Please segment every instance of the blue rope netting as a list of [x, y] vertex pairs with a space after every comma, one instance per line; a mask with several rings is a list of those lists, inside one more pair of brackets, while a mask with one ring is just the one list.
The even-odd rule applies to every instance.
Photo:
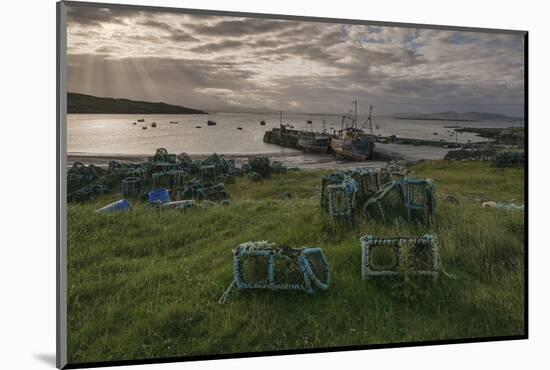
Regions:
[[234, 280], [219, 299], [219, 303], [224, 303], [235, 285], [239, 289], [301, 290], [313, 295], [315, 288], [323, 290], [328, 289], [330, 282], [330, 272], [328, 263], [322, 249], [317, 247], [309, 248], [291, 248], [285, 247], [277, 248], [275, 244], [265, 241], [251, 241], [240, 245], [233, 250], [233, 262]]

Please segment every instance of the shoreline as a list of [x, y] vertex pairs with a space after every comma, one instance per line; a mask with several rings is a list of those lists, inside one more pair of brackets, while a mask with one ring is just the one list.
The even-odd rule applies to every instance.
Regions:
[[[376, 144], [375, 160], [354, 161], [338, 158], [331, 154], [312, 154], [299, 151], [260, 153], [241, 153], [223, 154], [226, 159], [233, 159], [237, 166], [243, 165], [249, 157], [267, 156], [273, 161], [278, 161], [288, 167], [295, 167], [304, 170], [333, 169], [349, 169], [357, 167], [371, 167], [375, 168], [383, 166], [393, 160], [406, 160], [413, 161], [442, 159], [449, 150], [435, 147], [389, 144]], [[68, 152], [67, 157], [67, 166], [71, 167], [74, 162], [81, 162], [86, 165], [91, 164], [99, 166], [107, 166], [111, 160], [115, 160], [127, 162], [141, 162], [154, 155], [154, 152], [147, 154], [130, 154], [98, 153]], [[193, 159], [206, 159], [210, 154], [188, 154]]]

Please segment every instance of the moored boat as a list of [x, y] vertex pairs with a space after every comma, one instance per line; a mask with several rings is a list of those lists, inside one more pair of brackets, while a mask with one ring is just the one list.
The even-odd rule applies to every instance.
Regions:
[[208, 126], [215, 126], [217, 124], [216, 121], [210, 120], [208, 120], [207, 123]]
[[146, 121], [142, 118], [140, 119], [138, 119], [137, 122], [144, 122]]
[[157, 123], [155, 122], [154, 121], [151, 125], [152, 128], [156, 128], [157, 127]]
[[330, 147], [336, 155], [345, 158], [355, 160], [364, 160], [373, 158], [375, 145], [372, 139], [360, 129], [350, 127], [339, 131], [336, 137], [331, 139]]
[[326, 135], [319, 134], [311, 137], [301, 137], [298, 141], [298, 145], [302, 148], [304, 152], [313, 153], [327, 153], [329, 150], [331, 140], [330, 136]]
[[373, 106], [371, 104], [368, 118], [363, 127], [368, 122], [370, 127], [371, 135], [366, 134], [363, 130], [357, 127], [357, 101], [354, 101], [355, 113], [353, 116], [342, 116], [342, 128], [337, 132], [336, 136], [332, 138], [330, 146], [332, 150], [337, 156], [353, 160], [364, 160], [373, 158], [375, 145], [372, 133], [372, 110]]

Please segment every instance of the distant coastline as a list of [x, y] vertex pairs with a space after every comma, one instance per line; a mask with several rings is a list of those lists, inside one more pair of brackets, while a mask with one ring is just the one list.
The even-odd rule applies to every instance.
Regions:
[[138, 101], [127, 99], [123, 99], [100, 97], [90, 95], [67, 92], [67, 113], [72, 114], [209, 114], [201, 110], [159, 102], [152, 102]]

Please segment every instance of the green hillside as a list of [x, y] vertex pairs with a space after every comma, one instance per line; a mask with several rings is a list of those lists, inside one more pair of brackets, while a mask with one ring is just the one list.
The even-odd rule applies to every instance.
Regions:
[[128, 114], [206, 114], [206, 112], [181, 106], [172, 105], [160, 102], [153, 102], [137, 101], [126, 99], [121, 99], [98, 97], [82, 94], [69, 92], [67, 95], [67, 113], [81, 113]]

